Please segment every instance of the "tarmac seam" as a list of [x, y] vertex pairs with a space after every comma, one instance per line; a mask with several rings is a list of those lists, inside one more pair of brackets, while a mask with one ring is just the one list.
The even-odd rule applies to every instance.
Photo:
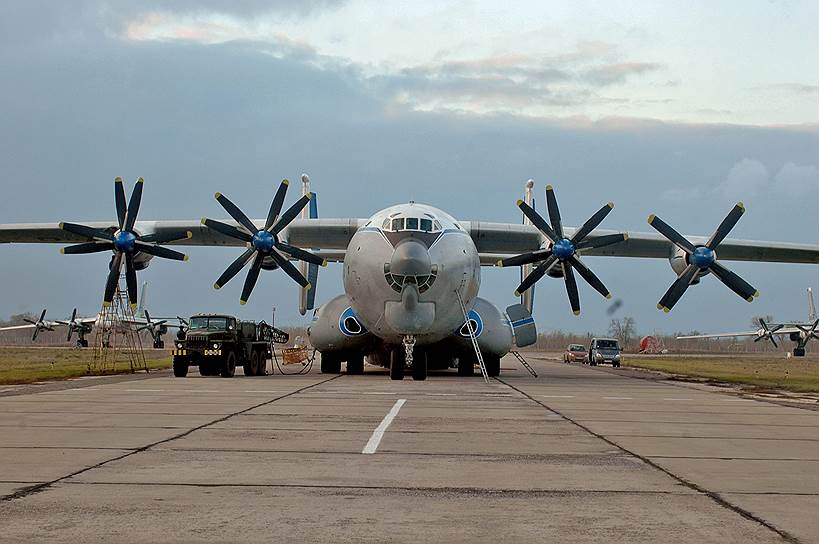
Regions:
[[43, 491], [55, 484], [111, 463], [151, 449], [159, 445], [183, 438], [196, 431], [227, 420], [231, 418], [294, 395], [306, 390], [319, 386], [341, 377], [340, 374], [301, 388], [275, 398], [229, 414], [214, 420], [187, 430], [171, 437], [154, 442], [127, 452], [122, 455], [114, 457], [76, 471], [51, 481], [23, 488], [11, 494], [0, 497], [0, 503], [20, 499]]
[[494, 379], [521, 394], [550, 412], [573, 424], [599, 439], [640, 460], [670, 477], [686, 487], [710, 498], [718, 505], [762, 526], [775, 533], [788, 542], [799, 544], [800, 540], [788, 532], [775, 526], [770, 522], [739, 506], [732, 503], [717, 493], [709, 490], [663, 467], [649, 458], [630, 450], [601, 434], [594, 431], [577, 421], [552, 408], [519, 388], [496, 377]]

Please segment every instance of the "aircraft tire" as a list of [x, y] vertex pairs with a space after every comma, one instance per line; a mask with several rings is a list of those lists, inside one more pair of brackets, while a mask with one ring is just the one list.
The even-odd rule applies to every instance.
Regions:
[[363, 354], [357, 353], [350, 356], [347, 361], [347, 375], [360, 375], [364, 373], [364, 358]]
[[390, 353], [390, 379], [399, 381], [404, 379], [405, 367], [405, 358], [403, 345], [397, 348], [393, 348]]
[[181, 361], [173, 360], [173, 372], [175, 377], [186, 377], [188, 373], [189, 367], [187, 361]]
[[418, 381], [423, 381], [427, 379], [428, 371], [428, 362], [427, 353], [423, 351], [415, 354], [413, 359], [412, 376], [413, 380]]
[[341, 359], [335, 354], [327, 352], [329, 353], [321, 353], [321, 374], [339, 374], [341, 371]]
[[486, 368], [488, 377], [495, 377], [499, 376], [500, 372], [500, 357], [495, 355], [489, 355], [484, 357], [484, 361]]
[[221, 376], [225, 378], [231, 378], [235, 375], [236, 361], [236, 355], [233, 353], [229, 353], [222, 363]]

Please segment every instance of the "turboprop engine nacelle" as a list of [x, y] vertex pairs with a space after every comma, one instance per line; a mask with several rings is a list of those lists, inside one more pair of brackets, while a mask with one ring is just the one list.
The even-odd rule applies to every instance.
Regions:
[[[476, 298], [473, 308], [468, 312], [469, 318], [475, 332], [481, 353], [503, 356], [511, 350], [513, 340], [512, 329], [507, 319], [498, 307], [483, 298]], [[461, 350], [471, 352], [473, 348], [465, 322], [453, 335], [456, 343]]]
[[371, 336], [352, 310], [350, 302], [346, 295], [339, 295], [316, 310], [312, 323], [308, 329], [308, 335], [311, 345], [321, 352], [343, 352], [363, 349]]
[[[675, 247], [669, 261], [672, 269], [678, 277], [685, 270], [689, 263], [688, 255], [682, 249]], [[692, 286], [699, 283], [701, 277], [709, 273], [706, 269], [700, 272], [692, 282]]]

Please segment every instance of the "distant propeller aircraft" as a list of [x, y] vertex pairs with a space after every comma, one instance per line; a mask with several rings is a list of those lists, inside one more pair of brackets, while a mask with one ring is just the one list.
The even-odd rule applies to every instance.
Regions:
[[763, 318], [759, 318], [760, 328], [754, 331], [748, 331], [712, 334], [679, 336], [678, 340], [717, 338], [730, 337], [755, 337], [753, 342], [757, 342], [768, 339], [775, 348], [779, 347], [775, 336], [786, 336], [795, 344], [791, 355], [798, 357], [806, 354], [806, 346], [811, 339], [819, 340], [819, 321], [817, 317], [812, 288], [807, 288], [808, 309], [808, 321], [802, 322], [767, 323]]
[[[573, 312], [581, 311], [575, 271], [600, 294], [608, 297], [610, 292], [579, 256], [619, 256], [668, 259], [678, 278], [658, 304], [669, 312], [688, 288], [710, 272], [746, 300], [753, 300], [757, 290], [721, 265], [721, 261], [757, 261], [819, 264], [819, 245], [728, 239], [727, 235], [745, 210], [739, 203], [710, 238], [683, 236], [653, 215], [648, 222], [661, 233], [628, 234], [597, 228], [614, 207], [607, 203], [578, 229], [563, 226], [553, 187], [546, 187], [548, 223], [535, 211], [531, 179], [519, 207], [524, 215], [523, 224], [459, 221], [438, 208], [413, 202], [388, 207], [367, 218], [318, 219], [314, 194], [309, 191], [309, 177], [303, 176], [302, 198], [281, 214], [289, 182], [279, 184], [265, 220], [251, 220], [227, 197], [217, 192], [216, 199], [233, 220], [169, 221], [136, 222], [143, 182], [140, 177], [127, 207], [121, 180], [116, 180], [117, 223], [103, 222], [79, 226], [74, 223], [0, 225], [0, 243], [79, 243], [66, 253], [113, 251], [104, 300], [110, 301], [124, 259], [131, 296], [137, 269], [146, 268], [154, 255], [183, 261], [186, 257], [159, 244], [243, 247], [244, 251], [214, 283], [219, 289], [250, 264], [239, 299], [242, 304], [248, 301], [262, 271], [281, 269], [300, 286], [301, 314], [313, 308], [317, 267], [328, 261], [343, 262], [343, 293], [316, 309], [309, 330], [311, 344], [321, 352], [321, 372], [338, 374], [344, 361], [349, 374], [363, 373], [365, 355], [370, 363], [388, 367], [392, 379], [402, 379], [408, 367], [414, 379], [425, 380], [429, 368], [457, 367], [460, 374], [472, 375], [476, 361], [491, 377], [500, 374], [500, 359], [516, 345], [521, 348], [536, 341], [536, 328], [531, 313], [535, 284], [545, 276], [563, 279]], [[516, 291], [522, 301], [503, 310], [479, 296], [481, 266], [521, 266], [522, 280]], [[290, 261], [301, 261], [299, 271]]]

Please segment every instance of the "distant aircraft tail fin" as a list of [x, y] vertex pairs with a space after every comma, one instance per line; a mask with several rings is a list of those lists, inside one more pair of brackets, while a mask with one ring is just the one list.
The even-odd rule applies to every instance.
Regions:
[[146, 301], [146, 297], [148, 282], [144, 282], [142, 286], [141, 291], [138, 302], [138, 306], [134, 317], [145, 317]]
[[809, 317], [807, 321], [812, 322], [816, 321], [817, 317], [816, 309], [813, 294], [812, 288], [808, 287], [807, 290], [809, 309]]

